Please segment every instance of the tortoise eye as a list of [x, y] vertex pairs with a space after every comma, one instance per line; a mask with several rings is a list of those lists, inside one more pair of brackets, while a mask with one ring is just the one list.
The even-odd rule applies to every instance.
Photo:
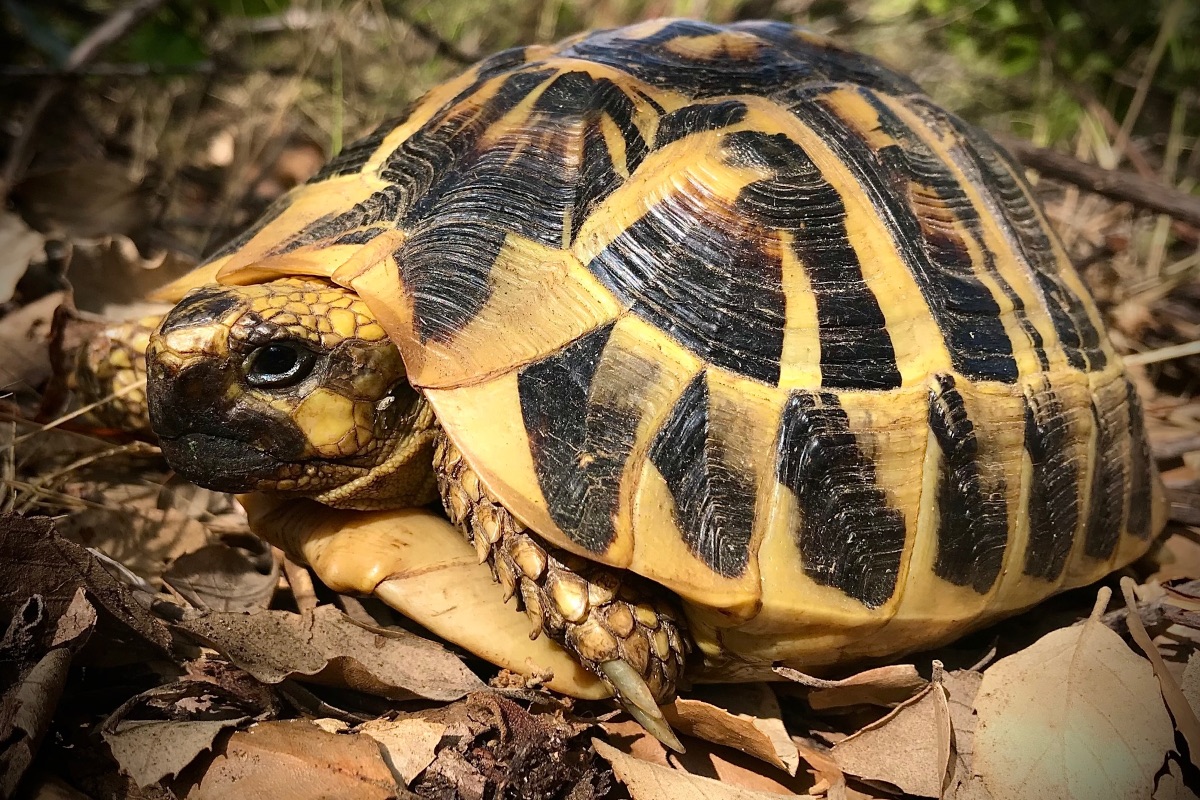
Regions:
[[290, 342], [277, 342], [254, 349], [246, 358], [244, 368], [247, 381], [250, 385], [261, 388], [284, 388], [298, 383], [310, 374], [316, 359], [312, 352], [296, 343]]

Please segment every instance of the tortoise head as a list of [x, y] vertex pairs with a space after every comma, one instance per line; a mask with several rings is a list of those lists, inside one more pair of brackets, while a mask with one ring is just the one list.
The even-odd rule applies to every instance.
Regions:
[[170, 466], [187, 479], [212, 489], [231, 492], [261, 491], [313, 498], [332, 506], [347, 508], [405, 507], [425, 504], [437, 495], [431, 460], [437, 425], [431, 407], [407, 381], [402, 357], [364, 302], [354, 293], [322, 281], [289, 278], [252, 286], [204, 286], [190, 292], [162, 321], [147, 350], [147, 391], [151, 422]]

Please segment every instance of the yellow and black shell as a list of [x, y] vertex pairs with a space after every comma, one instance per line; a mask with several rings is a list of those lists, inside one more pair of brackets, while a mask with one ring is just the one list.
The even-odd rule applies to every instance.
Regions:
[[709, 24], [668, 19], [500, 53], [428, 93], [407, 111], [343, 153], [213, 261], [206, 273], [228, 283], [251, 283], [284, 275], [319, 275], [359, 292], [402, 350], [409, 376], [487, 487], [524, 523], [557, 547], [652, 579], [683, 598], [695, 638], [711, 654], [724, 649], [754, 661], [824, 663], [927, 645], [1100, 576], [1144, 553], [1163, 519], [1137, 395], [1104, 333], [1096, 310], [1017, 168], [987, 136], [934, 104], [909, 80], [811, 33], [780, 23]]

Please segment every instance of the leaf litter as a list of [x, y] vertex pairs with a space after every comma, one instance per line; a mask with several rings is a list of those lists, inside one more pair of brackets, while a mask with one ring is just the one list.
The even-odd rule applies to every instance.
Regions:
[[[374, 603], [351, 604], [275, 553], [250, 546], [243, 514], [225, 497], [190, 490], [172, 479], [150, 441], [128, 440], [104, 424], [104, 413], [73, 416], [66, 360], [98, 326], [149, 310], [139, 302], [319, 165], [318, 148], [259, 115], [239, 125], [216, 115], [201, 122], [205, 142], [224, 142], [221, 158], [184, 152], [165, 216], [151, 184], [100, 158], [27, 174], [0, 225], [0, 376], [13, 394], [1, 405], [5, 510], [55, 516], [55, 523], [0, 517], [0, 562], [10, 567], [0, 594], [5, 634], [0, 641], [0, 798], [50, 785], [96, 797], [175, 798], [262, 797], [589, 798], [886, 798], [906, 796], [980, 800], [1038, 797], [1194, 797], [1197, 789], [1195, 714], [1200, 697], [1200, 600], [1200, 548], [1200, 414], [1190, 398], [1200, 373], [1195, 357], [1136, 372], [1176, 520], [1160, 551], [1129, 571], [1140, 579], [1132, 613], [1090, 614], [1096, 592], [1082, 589], [952, 647], [848, 674], [812, 676], [781, 667], [777, 684], [693, 687], [665, 711], [689, 748], [674, 755], [607, 704], [565, 700], [480, 663]], [[1197, 338], [1193, 279], [1150, 297], [1100, 286], [1118, 343], [1160, 348]], [[1066, 227], [1111, 225], [1114, 206], [1066, 218], [1052, 201], [1050, 212]], [[254, 139], [280, 154], [270, 165], [246, 156], [244, 142]], [[994, 648], [999, 660], [980, 666], [978, 656]], [[1095, 240], [1086, 229], [1071, 242]]]

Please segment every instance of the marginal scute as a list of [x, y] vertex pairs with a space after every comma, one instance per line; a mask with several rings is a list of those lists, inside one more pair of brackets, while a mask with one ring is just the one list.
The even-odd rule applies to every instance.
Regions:
[[981, 452], [974, 425], [969, 416], [963, 396], [951, 375], [934, 375], [934, 387], [930, 390], [929, 424], [940, 451], [936, 504], [938, 511], [937, 550], [933, 573], [956, 585], [970, 585], [978, 594], [986, 594], [992, 588], [1002, 569], [1008, 538], [1008, 512], [1003, 479], [990, 479], [980, 458]]
[[1030, 388], [1026, 395], [1024, 424], [1025, 450], [1032, 464], [1033, 473], [1028, 506], [1030, 534], [1025, 553], [1023, 572], [1028, 575], [1056, 582], [1062, 573], [1073, 545], [1080, 514], [1079, 477], [1080, 454], [1074, 426], [1075, 410], [1065, 405], [1053, 385], [1046, 384]]
[[675, 520], [691, 551], [717, 573], [729, 577], [739, 576], [746, 570], [750, 556], [750, 542], [753, 530], [756, 491], [751, 476], [745, 475], [740, 465], [733, 461], [710, 414], [709, 392], [705, 373], [699, 373], [688, 386], [651, 444], [649, 457], [663, 477], [674, 498]]
[[906, 535], [903, 514], [889, 505], [886, 491], [877, 484], [874, 463], [861, 446], [836, 395], [826, 392], [817, 393], [795, 392], [789, 397], [780, 428], [777, 467], [779, 482], [790, 489], [799, 503], [800, 525], [794, 535], [805, 573], [819, 584], [836, 587], [869, 608], [880, 606], [891, 597], [897, 583]]

